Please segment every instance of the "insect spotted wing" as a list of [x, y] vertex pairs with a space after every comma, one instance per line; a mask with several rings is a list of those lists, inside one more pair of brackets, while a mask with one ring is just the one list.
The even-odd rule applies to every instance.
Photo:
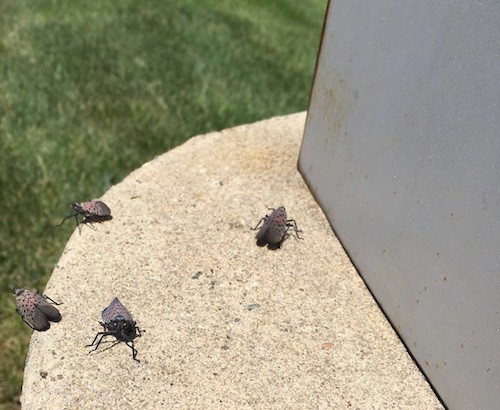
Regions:
[[117, 297], [115, 297], [108, 307], [104, 309], [101, 315], [104, 324], [108, 326], [114, 321], [122, 320], [126, 322], [133, 322], [132, 316], [130, 313]]
[[88, 202], [78, 203], [73, 203], [72, 206], [73, 210], [79, 214], [84, 215], [86, 218], [91, 217], [107, 217], [111, 216], [111, 212], [109, 207], [103, 202], [99, 200], [93, 200]]
[[132, 356], [134, 360], [139, 361], [136, 357], [138, 352], [135, 348], [134, 343], [134, 339], [141, 336], [141, 331], [137, 326], [130, 313], [122, 303], [115, 297], [108, 307], [104, 309], [101, 315], [103, 321], [99, 323], [103, 326], [103, 331], [98, 333], [91, 344], [86, 347], [91, 347], [95, 345], [94, 349], [89, 352], [96, 351], [105, 336], [113, 336], [118, 340], [111, 347], [118, 343], [123, 342], [132, 349]]
[[54, 305], [60, 305], [47, 296], [40, 294], [36, 292], [20, 288], [14, 288], [14, 294], [16, 301], [16, 310], [21, 316], [24, 322], [33, 329], [39, 331], [47, 331], [50, 327], [50, 322], [57, 322], [61, 321], [62, 317], [58, 309]]
[[60, 227], [66, 220], [66, 219], [74, 217], [78, 228], [81, 235], [81, 228], [80, 223], [78, 218], [79, 216], [83, 217], [82, 224], [91, 224], [95, 222], [103, 222], [112, 219], [111, 212], [110, 208], [103, 202], [95, 199], [87, 202], [78, 203], [76, 202], [72, 203], [72, 208], [74, 213], [64, 218], [59, 225]]
[[267, 245], [272, 249], [280, 248], [283, 242], [287, 239], [290, 234], [288, 232], [290, 228], [293, 228], [296, 238], [302, 239], [299, 235], [300, 230], [297, 227], [295, 220], [291, 219], [287, 219], [287, 214], [284, 206], [280, 206], [278, 209], [268, 208], [273, 211], [270, 215], [267, 215], [259, 221], [258, 225], [252, 229], [257, 230], [262, 222], [262, 225], [256, 234], [257, 244], [259, 246], [263, 246]]

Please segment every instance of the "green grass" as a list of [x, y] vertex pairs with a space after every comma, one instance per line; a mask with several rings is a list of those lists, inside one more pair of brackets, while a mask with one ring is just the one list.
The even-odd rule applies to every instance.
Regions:
[[98, 197], [141, 164], [198, 134], [306, 109], [320, 37], [326, 0], [245, 0], [123, 1], [118, 2], [90, 0], [84, 2], [0, 0], [0, 203], [2, 214], [0, 223], [0, 408], [16, 408], [21, 389], [24, 360], [31, 331], [15, 313], [12, 285], [42, 290], [73, 228], [71, 222], [59, 229], [53, 228], [70, 210], [69, 203]]

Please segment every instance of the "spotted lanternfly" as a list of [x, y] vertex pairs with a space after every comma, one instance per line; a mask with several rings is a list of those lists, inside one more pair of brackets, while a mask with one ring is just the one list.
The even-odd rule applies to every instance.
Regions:
[[61, 305], [47, 296], [36, 292], [16, 287], [14, 290], [14, 294], [17, 306], [16, 310], [21, 316], [24, 322], [33, 329], [39, 331], [47, 331], [50, 327], [50, 322], [59, 322], [62, 318], [60, 313], [54, 305]]
[[81, 226], [78, 219], [78, 216], [82, 216], [84, 218], [81, 223], [84, 224], [91, 224], [95, 222], [103, 222], [112, 219], [110, 208], [103, 202], [95, 199], [87, 202], [77, 203], [72, 203], [72, 207], [75, 213], [65, 217], [59, 225], [60, 227], [66, 220], [66, 219], [74, 217], [78, 228], [81, 235]]
[[259, 221], [258, 225], [252, 230], [257, 230], [262, 223], [263, 223], [256, 236], [258, 246], [263, 246], [268, 245], [268, 248], [272, 249], [276, 249], [280, 248], [282, 244], [290, 235], [287, 231], [292, 227], [295, 233], [294, 238], [302, 239], [299, 235], [300, 230], [297, 227], [296, 221], [292, 219], [287, 219], [286, 210], [284, 206], [280, 206], [278, 209], [270, 208], [267, 209], [274, 211], [269, 215], [267, 215]]
[[103, 327], [104, 331], [97, 333], [93, 341], [88, 347], [96, 346], [89, 353], [97, 349], [105, 336], [115, 336], [117, 342], [110, 346], [108, 349], [123, 341], [124, 343], [132, 349], [132, 356], [134, 360], [139, 361], [136, 357], [138, 351], [135, 349], [133, 340], [137, 337], [142, 336], [141, 331], [137, 326], [130, 313], [116, 296], [108, 307], [104, 309], [101, 315], [103, 321], [99, 322]]

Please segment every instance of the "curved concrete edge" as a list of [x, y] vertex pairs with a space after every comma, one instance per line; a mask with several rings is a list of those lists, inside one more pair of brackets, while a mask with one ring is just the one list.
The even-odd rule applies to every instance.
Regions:
[[[59, 307], [64, 319], [46, 332], [33, 334], [27, 360], [21, 401], [24, 409], [126, 408], [349, 408], [438, 409], [441, 405], [360, 279], [296, 168], [306, 113], [298, 113], [193, 138], [183, 145], [143, 165], [102, 197], [112, 210], [113, 220], [73, 234], [54, 270], [46, 291], [54, 299], [65, 303]], [[99, 329], [100, 313], [117, 295], [145, 333], [135, 343], [141, 363], [132, 361], [130, 349], [122, 343], [104, 352], [105, 345], [89, 356], [87, 347]], [[279, 251], [256, 246], [253, 228], [269, 207], [286, 206], [289, 218], [294, 218], [303, 231], [304, 241], [288, 239]]]

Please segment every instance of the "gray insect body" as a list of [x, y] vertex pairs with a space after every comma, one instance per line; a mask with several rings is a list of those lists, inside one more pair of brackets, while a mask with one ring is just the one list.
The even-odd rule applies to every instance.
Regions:
[[267, 215], [259, 221], [258, 225], [252, 229], [257, 230], [262, 222], [263, 223], [256, 235], [257, 243], [258, 246], [263, 246], [267, 245], [272, 248], [279, 248], [282, 244], [289, 236], [288, 229], [293, 228], [296, 238], [301, 239], [299, 235], [300, 230], [298, 230], [295, 220], [291, 219], [287, 219], [287, 214], [284, 205], [276, 209], [272, 208], [267, 208], [273, 211], [270, 215]]
[[72, 206], [74, 213], [64, 218], [59, 227], [64, 223], [66, 219], [74, 217], [78, 228], [81, 235], [81, 227], [77, 216], [81, 216], [84, 218], [81, 223], [84, 224], [91, 224], [95, 222], [103, 222], [112, 219], [111, 212], [110, 208], [103, 202], [98, 200], [87, 201], [89, 202], [76, 203], [72, 203]]
[[139, 361], [136, 357], [138, 352], [134, 346], [134, 338], [142, 336], [141, 331], [137, 326], [130, 313], [120, 301], [115, 297], [108, 307], [104, 309], [101, 315], [103, 321], [99, 322], [105, 331], [97, 333], [92, 343], [86, 347], [96, 346], [91, 352], [96, 350], [105, 336], [113, 336], [118, 340], [110, 348], [119, 343], [123, 342], [132, 349], [132, 356], [134, 360]]
[[14, 294], [16, 301], [16, 310], [21, 316], [24, 322], [33, 329], [39, 331], [47, 331], [50, 327], [50, 322], [57, 322], [61, 321], [62, 317], [59, 311], [54, 305], [61, 305], [47, 296], [36, 292], [20, 288], [14, 288]]

